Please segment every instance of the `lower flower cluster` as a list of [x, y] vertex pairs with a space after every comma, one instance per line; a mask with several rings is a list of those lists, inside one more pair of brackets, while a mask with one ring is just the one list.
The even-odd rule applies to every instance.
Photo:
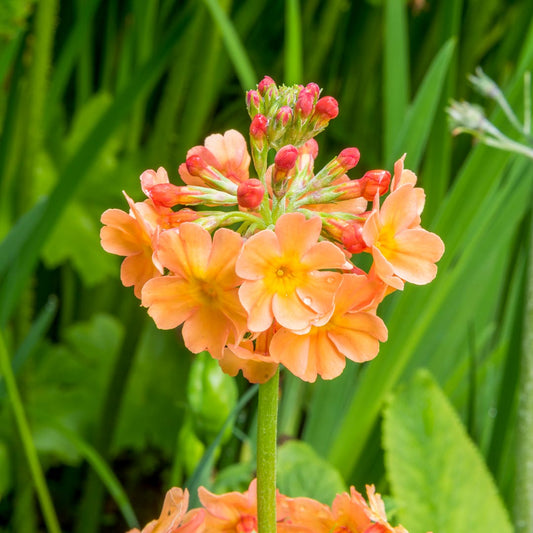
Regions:
[[[338, 494], [330, 507], [312, 499], [303, 497], [290, 498], [277, 492], [277, 533], [407, 533], [406, 529], [401, 526], [392, 527], [387, 520], [383, 501], [373, 486], [366, 486], [368, 501], [352, 486], [349, 493]], [[146, 525], [141, 531], [134, 529], [127, 533], [223, 533], [256, 533], [258, 529], [257, 520], [257, 511], [256, 480], [253, 480], [245, 493], [232, 492], [216, 496], [201, 486], [198, 492], [202, 508], [188, 510], [189, 495], [187, 490], [172, 488], [167, 492], [160, 517]]]

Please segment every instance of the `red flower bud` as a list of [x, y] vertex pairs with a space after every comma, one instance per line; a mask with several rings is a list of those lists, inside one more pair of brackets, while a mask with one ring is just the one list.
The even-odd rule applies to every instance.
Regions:
[[267, 117], [261, 114], [256, 114], [252, 120], [250, 126], [250, 134], [254, 139], [259, 140], [263, 139], [266, 135], [268, 123]]
[[258, 91], [254, 90], [249, 90], [246, 95], [246, 100], [248, 108], [252, 106], [256, 108], [258, 108], [260, 104], [261, 97]]
[[189, 173], [193, 176], [201, 176], [203, 172], [208, 166], [206, 162], [198, 155], [192, 155], [186, 159], [186, 166]]
[[275, 81], [270, 77], [269, 76], [265, 76], [258, 85], [258, 90], [261, 95], [264, 96], [267, 91], [269, 87], [274, 86], [276, 85]]
[[239, 206], [250, 209], [255, 209], [260, 205], [263, 199], [265, 190], [263, 185], [259, 179], [251, 178], [240, 183], [237, 190], [237, 197]]
[[391, 173], [385, 170], [372, 170], [367, 172], [358, 180], [361, 184], [361, 194], [366, 200], [371, 201], [375, 198], [377, 192], [380, 196], [386, 193], [389, 187], [391, 179]]
[[285, 172], [287, 172], [293, 168], [296, 162], [296, 160], [299, 154], [297, 148], [292, 145], [288, 145], [281, 148], [276, 155], [274, 161], [276, 168]]
[[315, 113], [319, 115], [322, 119], [330, 120], [338, 116], [339, 110], [338, 103], [336, 99], [330, 96], [326, 96], [319, 99], [316, 104], [315, 109]]
[[315, 99], [318, 98], [318, 97], [320, 93], [320, 88], [316, 83], [312, 82], [308, 84], [307, 84], [305, 88], [308, 91], [312, 94]]
[[353, 254], [356, 253], [360, 253], [365, 250], [367, 246], [363, 238], [363, 227], [364, 223], [359, 221], [351, 221], [343, 227], [341, 239], [343, 244], [347, 251]]
[[301, 117], [306, 118], [310, 115], [313, 110], [314, 102], [314, 97], [312, 93], [306, 89], [304, 89], [299, 93], [297, 101], [295, 105], [295, 110]]
[[279, 110], [276, 116], [276, 121], [277, 121], [284, 127], [286, 126], [288, 122], [292, 119], [293, 113], [292, 109], [288, 106], [284, 106], [279, 109]]
[[339, 154], [336, 159], [340, 166], [344, 168], [345, 171], [355, 167], [359, 161], [360, 157], [360, 153], [357, 148], [353, 147], [354, 148], [347, 148], [343, 150]]

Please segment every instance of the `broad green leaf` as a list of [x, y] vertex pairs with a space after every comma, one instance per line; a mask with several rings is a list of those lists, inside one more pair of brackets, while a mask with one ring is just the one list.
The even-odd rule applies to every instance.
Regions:
[[334, 499], [335, 495], [346, 491], [346, 487], [341, 475], [337, 470], [315, 452], [311, 446], [301, 441], [292, 440], [287, 442], [280, 447], [278, 453], [278, 468], [277, 479], [280, 492], [291, 497], [308, 497], [330, 505]]
[[400, 522], [411, 532], [435, 531], [441, 533], [455, 533], [462, 530], [471, 533], [492, 531], [500, 533], [512, 533], [512, 527], [491, 476], [477, 448], [468, 435], [457, 414], [443, 393], [428, 372], [420, 371], [413, 380], [391, 399], [385, 411], [384, 426], [384, 443], [386, 464], [395, 500], [399, 507]]

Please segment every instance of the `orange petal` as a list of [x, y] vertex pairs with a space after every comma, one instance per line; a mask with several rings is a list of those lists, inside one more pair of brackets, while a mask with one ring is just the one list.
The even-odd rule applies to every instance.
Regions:
[[269, 328], [273, 321], [272, 302], [272, 295], [266, 288], [263, 280], [256, 281], [244, 281], [239, 289], [239, 298], [243, 306], [246, 310], [248, 314], [248, 327], [251, 331], [256, 332], [264, 331]]
[[301, 262], [304, 267], [310, 270], [330, 269], [339, 268], [339, 269], [344, 268], [346, 262], [346, 258], [341, 250], [331, 242], [323, 241], [315, 244], [302, 256]]
[[367, 361], [375, 357], [379, 350], [379, 340], [384, 341], [387, 339], [387, 330], [382, 320], [378, 317], [367, 312], [359, 312], [355, 313], [348, 313], [340, 317], [335, 317], [335, 326], [331, 326], [328, 332], [329, 337], [341, 353], [346, 357], [356, 362], [362, 362]]
[[314, 359], [317, 373], [324, 379], [333, 379], [339, 376], [345, 368], [345, 358], [343, 354], [339, 352], [334, 344], [328, 336], [326, 328], [315, 329], [311, 339], [309, 359]]
[[[318, 314], [322, 315], [330, 312], [334, 304], [335, 295], [342, 280], [342, 275], [335, 272], [324, 272], [314, 271], [309, 273], [305, 282], [302, 286], [296, 288], [296, 292], [302, 302]], [[299, 329], [291, 327], [290, 329]]]
[[154, 320], [158, 328], [163, 329], [173, 329], [189, 318], [197, 309], [199, 305], [195, 292], [187, 281], [175, 276], [165, 276], [149, 280], [143, 287], [142, 294], [142, 305], [149, 308], [148, 313]]
[[[296, 292], [287, 295], [279, 293], [274, 294], [272, 298], [272, 312], [278, 323], [282, 326], [292, 330], [302, 330], [308, 327], [311, 321], [317, 317], [317, 313], [300, 299]], [[313, 297], [315, 297], [315, 306], [321, 303], [313, 291]]]
[[101, 215], [101, 222], [106, 225], [101, 228], [100, 235], [102, 246], [107, 252], [123, 256], [133, 255], [141, 251], [146, 242], [142, 235], [140, 227], [137, 221], [131, 216], [122, 210], [116, 209], [108, 209]]
[[270, 346], [271, 355], [274, 360], [282, 364], [289, 369], [289, 371], [304, 381], [313, 382], [316, 380], [316, 367], [309, 369], [309, 357], [310, 339], [308, 335], [297, 335], [286, 329], [280, 329], [273, 337]]
[[236, 260], [241, 250], [243, 240], [241, 236], [237, 233], [228, 229], [222, 228], [215, 232], [213, 238], [213, 245], [209, 259], [208, 276], [223, 287], [232, 287], [236, 286], [241, 282], [235, 271], [235, 266]]
[[121, 281], [125, 287], [134, 286], [134, 293], [137, 298], [141, 298], [141, 292], [142, 288], [147, 281], [153, 278], [160, 276], [160, 273], [152, 261], [151, 253], [140, 253], [125, 258], [121, 265]]
[[392, 229], [395, 234], [404, 229], [410, 226], [413, 220], [419, 216], [418, 212], [420, 200], [420, 196], [411, 185], [403, 185], [388, 196], [381, 207], [379, 214], [380, 220], [382, 225]]
[[304, 215], [300, 213], [288, 213], [281, 216], [276, 223], [275, 230], [276, 235], [279, 241], [282, 253], [294, 257], [301, 257], [313, 247], [317, 242], [322, 226], [321, 219], [317, 216], [310, 219], [306, 220]]
[[373, 245], [372, 250], [372, 254], [374, 261], [373, 267], [376, 275], [387, 284], [399, 290], [403, 290], [404, 286], [404, 282], [399, 277], [394, 275], [394, 270], [391, 264], [377, 247]]
[[236, 262], [236, 271], [237, 275], [246, 280], [258, 280], [264, 277], [266, 273], [270, 270], [272, 261], [281, 256], [281, 251], [278, 240], [275, 233], [270, 230], [262, 230], [248, 239], [244, 244], [241, 253]]

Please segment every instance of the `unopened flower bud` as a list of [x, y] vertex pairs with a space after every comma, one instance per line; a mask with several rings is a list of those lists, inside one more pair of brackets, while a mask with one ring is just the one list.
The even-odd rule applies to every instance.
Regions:
[[258, 114], [254, 116], [250, 125], [250, 134], [253, 140], [257, 142], [262, 141], [266, 138], [267, 131], [268, 121], [267, 117], [261, 114]]
[[249, 90], [246, 95], [246, 100], [247, 108], [249, 113], [252, 118], [258, 113], [260, 106], [261, 100], [261, 96], [257, 90]]
[[391, 181], [391, 173], [385, 170], [372, 170], [365, 173], [358, 181], [361, 185], [361, 195], [368, 201], [372, 201], [378, 192], [380, 196], [387, 192]]
[[359, 161], [360, 157], [360, 153], [357, 148], [353, 147], [354, 148], [347, 148], [343, 150], [339, 154], [336, 159], [340, 166], [346, 171], [350, 169], [355, 167]]
[[193, 176], [197, 176], [197, 177], [201, 176], [208, 166], [206, 162], [198, 155], [192, 155], [186, 159], [186, 166], [189, 173]]
[[283, 127], [286, 127], [287, 125], [291, 120], [293, 116], [293, 112], [291, 108], [288, 106], [284, 106], [279, 109], [279, 110], [275, 118], [276, 118], [276, 122]]
[[250, 209], [255, 209], [260, 205], [263, 199], [265, 190], [263, 185], [259, 179], [251, 178], [240, 183], [237, 190], [237, 197], [239, 206]]
[[363, 228], [364, 222], [354, 220], [345, 225], [342, 231], [341, 239], [343, 244], [347, 251], [353, 254], [363, 252], [367, 247], [367, 246], [363, 238]]
[[312, 113], [314, 104], [314, 97], [312, 93], [306, 89], [304, 89], [299, 93], [297, 101], [295, 105], [295, 112], [301, 117], [305, 119]]
[[319, 99], [316, 104], [315, 109], [315, 113], [321, 121], [328, 121], [337, 117], [339, 113], [339, 109], [337, 100], [330, 96], [326, 96]]
[[293, 168], [295, 164], [297, 158], [299, 154], [297, 148], [292, 145], [287, 145], [280, 149], [276, 155], [274, 161], [276, 169], [281, 170], [287, 172]]
[[150, 192], [150, 197], [156, 206], [161, 206], [170, 208], [181, 203], [181, 188], [171, 183], [159, 183], [151, 187]]
[[320, 93], [320, 88], [316, 83], [312, 82], [308, 84], [307, 84], [305, 88], [308, 91], [313, 95], [314, 99], [317, 99]]
[[260, 95], [264, 96], [268, 93], [272, 93], [272, 90], [277, 90], [277, 87], [275, 82], [271, 77], [267, 76], [265, 76], [258, 85], [258, 90], [260, 94]]

